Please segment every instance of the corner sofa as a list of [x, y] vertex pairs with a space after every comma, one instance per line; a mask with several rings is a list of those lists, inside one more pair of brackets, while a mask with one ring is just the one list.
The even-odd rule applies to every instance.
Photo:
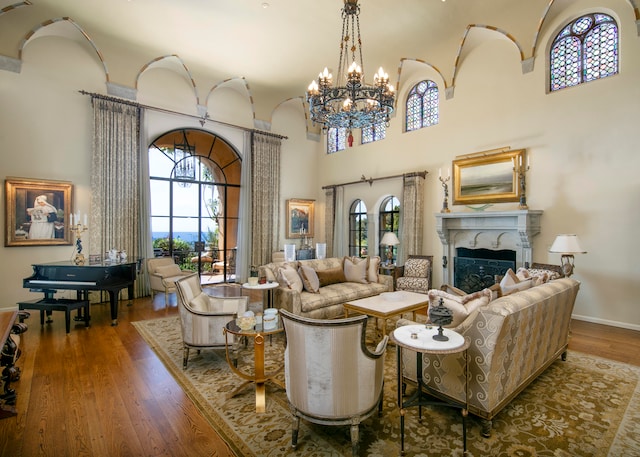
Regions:
[[375, 256], [362, 259], [353, 257], [316, 259], [287, 262], [275, 262], [259, 267], [259, 273], [270, 281], [276, 281], [280, 284], [274, 291], [274, 301], [277, 306], [299, 316], [320, 319], [327, 319], [345, 316], [343, 304], [353, 300], [369, 297], [393, 290], [393, 277], [379, 274], [380, 257]]
[[[468, 411], [482, 419], [482, 434], [486, 437], [490, 436], [492, 420], [503, 408], [559, 357], [565, 360], [569, 340], [571, 316], [580, 283], [570, 278], [561, 278], [503, 296], [478, 307], [453, 329], [472, 343], [468, 349]], [[423, 370], [423, 382], [427, 385], [429, 393], [439, 398], [459, 403], [465, 403], [464, 354], [460, 353], [448, 355], [422, 355]], [[416, 384], [416, 352], [403, 348], [403, 382]], [[397, 322], [397, 326], [416, 323], [402, 318]]]

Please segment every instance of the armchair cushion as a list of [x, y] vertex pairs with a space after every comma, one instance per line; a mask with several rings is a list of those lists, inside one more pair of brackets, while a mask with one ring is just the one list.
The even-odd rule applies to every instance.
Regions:
[[191, 300], [189, 304], [195, 312], [196, 311], [203, 312], [208, 311], [208, 307], [209, 303], [208, 297], [206, 293], [202, 292]]
[[428, 278], [429, 264], [429, 259], [416, 259], [410, 258], [406, 260], [404, 267], [404, 277], [424, 278]]
[[155, 272], [163, 278], [178, 276], [182, 275], [182, 271], [177, 264], [172, 264], [170, 265], [158, 266]]
[[356, 257], [345, 257], [344, 262], [344, 272], [347, 282], [352, 282], [368, 284], [367, 275], [368, 259], [364, 259]]

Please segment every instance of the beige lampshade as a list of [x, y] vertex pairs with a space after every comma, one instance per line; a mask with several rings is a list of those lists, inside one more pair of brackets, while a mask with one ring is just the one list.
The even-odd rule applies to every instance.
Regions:
[[394, 232], [385, 232], [382, 239], [380, 243], [382, 245], [390, 246], [394, 246], [400, 244], [399, 240]]
[[559, 234], [555, 239], [552, 245], [548, 251], [554, 253], [569, 254], [584, 254], [587, 252], [581, 248], [577, 235], [573, 234]]

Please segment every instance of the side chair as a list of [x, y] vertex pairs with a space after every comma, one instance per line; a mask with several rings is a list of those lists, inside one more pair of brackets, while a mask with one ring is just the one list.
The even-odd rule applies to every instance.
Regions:
[[384, 337], [373, 352], [365, 345], [366, 315], [327, 320], [302, 317], [280, 308], [280, 313], [286, 333], [287, 343], [284, 356], [286, 392], [293, 416], [292, 435], [292, 447], [296, 448], [301, 419], [321, 425], [349, 425], [353, 455], [358, 456], [359, 440], [359, 424], [377, 410], [381, 415], [384, 378], [384, 357], [388, 336]]
[[156, 257], [154, 258], [148, 258], [146, 264], [150, 287], [152, 291], [152, 297], [154, 293], [163, 292], [165, 296], [165, 304], [168, 305], [168, 295], [176, 291], [175, 281], [193, 273], [191, 270], [181, 270], [172, 257]]
[[432, 288], [432, 276], [433, 256], [413, 255], [409, 255], [406, 261], [401, 274], [396, 280], [396, 290], [401, 290], [425, 294]]
[[227, 323], [246, 311], [248, 303], [249, 296], [225, 297], [214, 297], [207, 294], [202, 290], [198, 273], [194, 273], [176, 281], [178, 303], [183, 343], [183, 369], [187, 368], [190, 347], [195, 348], [199, 353], [201, 349], [224, 348], [225, 344], [224, 328]]

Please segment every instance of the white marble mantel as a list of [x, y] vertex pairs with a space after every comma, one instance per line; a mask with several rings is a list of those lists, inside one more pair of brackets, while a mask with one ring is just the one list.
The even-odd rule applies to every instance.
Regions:
[[543, 211], [539, 210], [515, 210], [511, 211], [489, 211], [467, 212], [435, 213], [437, 231], [443, 246], [443, 280], [449, 284], [454, 284], [454, 267], [453, 260], [456, 256], [456, 249], [462, 247], [471, 249], [512, 250], [516, 252], [516, 268], [532, 262], [532, 238], [540, 232], [540, 222]]

